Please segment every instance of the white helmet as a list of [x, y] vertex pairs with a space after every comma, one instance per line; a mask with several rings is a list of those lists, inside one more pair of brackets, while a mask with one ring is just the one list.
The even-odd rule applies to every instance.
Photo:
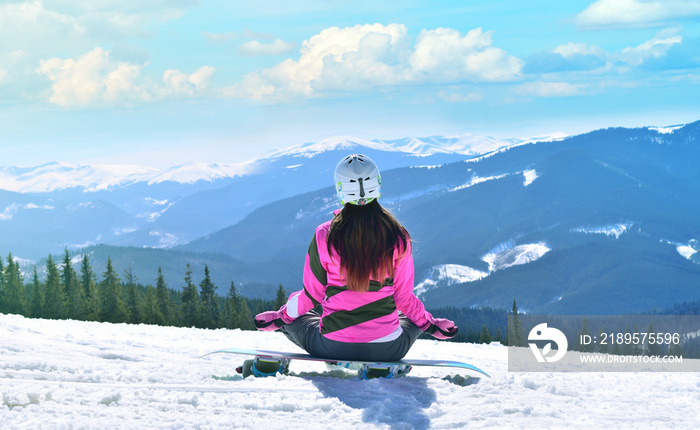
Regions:
[[375, 162], [370, 158], [361, 154], [352, 154], [342, 159], [336, 167], [334, 176], [337, 194], [342, 204], [350, 203], [356, 205], [364, 205], [380, 197], [381, 191], [381, 178], [379, 170]]

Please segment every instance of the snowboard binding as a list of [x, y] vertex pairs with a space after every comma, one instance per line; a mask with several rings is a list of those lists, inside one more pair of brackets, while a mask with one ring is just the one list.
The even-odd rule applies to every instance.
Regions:
[[260, 357], [256, 357], [253, 359], [249, 359], [244, 361], [243, 365], [239, 367], [235, 370], [245, 378], [249, 376], [264, 377], [274, 376], [277, 374], [289, 374], [289, 369], [288, 371], [290, 360], [288, 359], [277, 359]]
[[386, 379], [403, 376], [405, 376], [413, 368], [409, 365], [395, 365], [381, 364], [379, 363], [375, 364], [351, 362], [342, 362], [338, 362], [332, 363], [333, 366], [351, 370], [356, 370], [360, 379], [366, 380], [378, 378], [386, 378]]

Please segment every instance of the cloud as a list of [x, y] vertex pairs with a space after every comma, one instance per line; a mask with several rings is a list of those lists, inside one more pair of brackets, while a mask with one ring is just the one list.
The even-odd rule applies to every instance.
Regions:
[[570, 43], [558, 46], [552, 50], [534, 54], [529, 57], [523, 69], [523, 73], [547, 73], [594, 70], [606, 65], [607, 59], [607, 55], [603, 49], [599, 47], [578, 43]]
[[527, 82], [516, 87], [516, 91], [519, 95], [537, 97], [565, 97], [579, 95], [583, 94], [582, 90], [585, 88], [585, 84], [577, 84], [565, 82]]
[[238, 49], [241, 54], [245, 56], [274, 55], [281, 55], [290, 52], [295, 48], [293, 43], [286, 42], [280, 39], [275, 39], [271, 42], [265, 43], [254, 40], [247, 41], [241, 44]]
[[696, 0], [598, 0], [591, 4], [583, 11], [574, 18], [574, 23], [582, 27], [633, 27], [658, 25], [674, 20], [691, 18], [700, 16], [700, 3]]
[[163, 81], [165, 85], [162, 89], [160, 93], [162, 97], [166, 97], [174, 95], [187, 96], [194, 96], [206, 93], [212, 86], [212, 80], [215, 73], [215, 67], [204, 66], [190, 75], [174, 69], [167, 70], [163, 75]]
[[[294, 50], [296, 44], [277, 38], [273, 34], [256, 32], [246, 27], [243, 32], [229, 32], [216, 34], [207, 32], [203, 32], [202, 34], [210, 44], [232, 47], [236, 47], [238, 53], [245, 56], [280, 55], [288, 53]], [[239, 44], [238, 41], [245, 39], [247, 40]]]
[[660, 32], [653, 38], [635, 47], [629, 47], [624, 49], [617, 56], [618, 60], [633, 66], [639, 66], [649, 60], [659, 59], [666, 56], [669, 50], [675, 45], [681, 44], [683, 40], [682, 36], [675, 34], [675, 30], [665, 30]]
[[141, 91], [137, 89], [136, 81], [140, 73], [141, 66], [128, 63], [110, 61], [109, 52], [98, 47], [74, 59], [68, 59], [52, 58], [41, 62], [38, 71], [52, 81], [52, 94], [49, 99], [50, 102], [63, 106], [79, 106], [119, 100], [127, 96], [132, 97]]
[[677, 70], [697, 68], [700, 67], [700, 38], [683, 38], [682, 42], [671, 44], [664, 55], [647, 57], [644, 61], [640, 68], [653, 71], [664, 70]]
[[435, 30], [423, 30], [420, 34], [410, 60], [412, 71], [423, 80], [433, 82], [447, 82], [470, 81], [484, 82], [507, 81], [516, 79], [522, 67], [522, 61], [511, 56], [501, 49], [492, 47], [491, 32], [483, 32], [481, 28], [473, 29], [463, 36], [458, 31], [451, 29], [439, 28]]
[[[192, 0], [155, 0], [147, 2], [136, 0], [109, 0], [94, 2], [79, 0], [26, 0], [0, 3], [0, 58], [6, 71], [5, 82], [10, 85], [3, 85], [1, 97], [9, 99], [14, 97], [23, 98], [36, 92], [42, 81], [37, 81], [35, 72], [40, 61], [53, 57], [59, 52], [66, 56], [76, 57], [91, 50], [96, 46], [130, 46], [134, 39], [152, 38], [154, 26], [183, 15], [183, 11], [197, 3]], [[91, 98], [89, 88], [80, 97]], [[138, 66], [143, 63], [130, 61]], [[111, 58], [118, 56], [115, 51]]]
[[140, 75], [146, 64], [134, 64], [123, 61], [115, 61], [108, 50], [98, 47], [75, 58], [64, 59], [56, 58], [41, 61], [37, 71], [47, 77], [52, 82], [49, 102], [66, 107], [98, 106], [149, 101], [174, 96], [194, 96], [204, 93], [210, 86], [214, 72], [214, 68], [206, 66], [189, 75], [176, 70], [168, 70], [163, 75], [163, 84], [154, 84]]
[[336, 92], [402, 85], [472, 82], [498, 82], [518, 79], [523, 62], [492, 45], [491, 33], [476, 29], [464, 35], [454, 29], [423, 30], [414, 42], [403, 24], [368, 24], [342, 28], [334, 27], [326, 29], [303, 42], [298, 60], [288, 59], [270, 68], [250, 73], [238, 84], [228, 89], [230, 97], [257, 98], [267, 98], [314, 97]]

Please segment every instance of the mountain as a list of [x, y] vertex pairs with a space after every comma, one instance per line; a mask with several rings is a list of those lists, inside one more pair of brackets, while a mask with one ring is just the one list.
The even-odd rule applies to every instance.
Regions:
[[[3, 248], [27, 259], [40, 259], [50, 252], [61, 252], [64, 247], [74, 248], [78, 245], [105, 244], [128, 246], [165, 248], [184, 243], [238, 222], [258, 207], [283, 198], [314, 190], [332, 182], [332, 171], [338, 161], [349, 152], [362, 152], [375, 158], [383, 167], [392, 168], [463, 160], [478, 154], [507, 146], [514, 141], [466, 136], [410, 138], [393, 141], [367, 140], [344, 136], [330, 138], [277, 151], [269, 156], [232, 165], [199, 163], [194, 161], [162, 170], [136, 165], [70, 165], [62, 163], [50, 163], [32, 168], [0, 167], [0, 229], [3, 234]], [[93, 209], [100, 206], [99, 216]], [[34, 241], [44, 235], [45, 241]]]
[[[638, 312], [699, 298], [700, 272], [700, 201], [695, 196], [700, 195], [700, 122], [680, 127], [601, 130], [556, 141], [516, 145], [474, 159], [439, 165], [383, 170], [383, 204], [392, 209], [413, 235], [417, 282], [428, 306], [488, 306], [508, 309], [516, 298], [520, 308], [531, 313], [604, 313]], [[331, 186], [261, 207], [236, 224], [180, 247], [191, 252], [220, 252], [245, 261], [264, 261], [277, 269], [284, 265], [289, 273], [284, 285], [298, 285], [299, 269], [315, 226], [329, 218], [337, 203]]]
[[[306, 251], [315, 227], [328, 219], [338, 205], [330, 180], [333, 168], [342, 155], [361, 150], [376, 159], [382, 170], [383, 189], [382, 203], [395, 213], [413, 235], [417, 290], [430, 308], [450, 306], [510, 308], [515, 298], [520, 309], [529, 313], [608, 314], [650, 311], [700, 299], [700, 219], [700, 170], [700, 122], [674, 127], [612, 128], [564, 138], [511, 142], [478, 156], [436, 152], [429, 156], [433, 140], [363, 141], [341, 138], [290, 148], [257, 163], [255, 173], [188, 184], [166, 181], [155, 183], [142, 182], [91, 193], [75, 189], [36, 194], [0, 192], [0, 234], [12, 237], [15, 225], [30, 230], [32, 223], [13, 224], [34, 213], [36, 222], [57, 222], [70, 218], [69, 208], [78, 208], [88, 242], [99, 243], [98, 229], [105, 225], [122, 225], [108, 236], [107, 243], [133, 246], [93, 245], [80, 252], [93, 252], [94, 264], [103, 264], [107, 254], [117, 261], [117, 271], [139, 264], [137, 275], [144, 283], [153, 283], [158, 264], [163, 266], [172, 288], [180, 286], [186, 263], [209, 264], [221, 295], [233, 280], [247, 296], [271, 298], [279, 283], [289, 291], [298, 289]], [[73, 200], [86, 195], [103, 198], [95, 206], [76, 204]], [[57, 232], [51, 246], [83, 227], [72, 224], [63, 237]], [[170, 249], [142, 248], [148, 240]], [[183, 238], [204, 231], [200, 238], [183, 243]], [[407, 152], [409, 147], [426, 151], [422, 156]], [[30, 243], [47, 244], [37, 235]], [[12, 247], [7, 249], [22, 258], [28, 258]], [[136, 194], [152, 200], [137, 200]], [[450, 138], [441, 138], [448, 147]]]

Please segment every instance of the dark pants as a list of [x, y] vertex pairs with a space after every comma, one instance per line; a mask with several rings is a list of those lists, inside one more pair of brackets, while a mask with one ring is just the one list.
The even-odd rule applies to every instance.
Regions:
[[365, 361], [394, 361], [402, 359], [422, 332], [418, 327], [403, 314], [399, 314], [399, 319], [403, 332], [397, 339], [387, 342], [365, 343], [352, 343], [335, 341], [327, 338], [320, 333], [319, 327], [321, 316], [313, 310], [297, 318], [292, 324], [284, 325], [280, 330], [292, 342], [314, 356], [325, 358]]

